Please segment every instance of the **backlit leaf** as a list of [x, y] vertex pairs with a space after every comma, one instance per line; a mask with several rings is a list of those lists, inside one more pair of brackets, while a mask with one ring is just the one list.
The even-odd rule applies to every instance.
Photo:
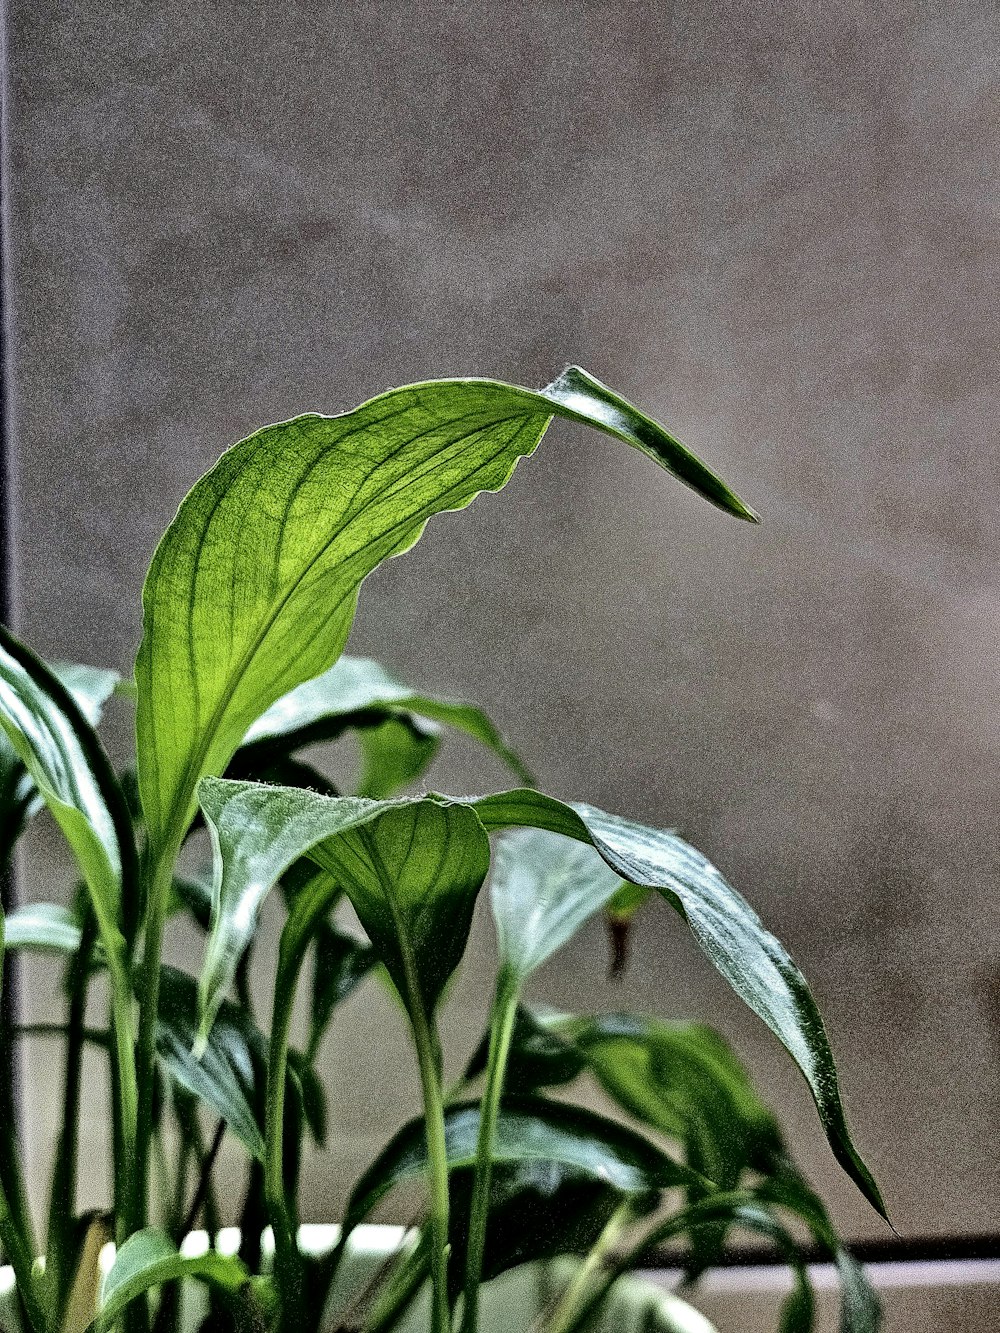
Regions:
[[221, 773], [254, 721], [282, 696], [328, 669], [340, 655], [350, 628], [361, 581], [383, 561], [410, 548], [433, 513], [464, 508], [478, 493], [502, 488], [520, 457], [533, 451], [555, 414], [596, 427], [645, 453], [723, 509], [749, 519], [753, 513], [675, 438], [584, 372], [572, 367], [541, 393], [487, 380], [447, 380], [393, 389], [343, 416], [306, 415], [259, 431], [229, 450], [188, 495], [156, 551], [144, 588], [144, 634], [136, 665], [138, 768], [143, 806], [154, 849], [178, 841], [193, 814], [199, 778]]

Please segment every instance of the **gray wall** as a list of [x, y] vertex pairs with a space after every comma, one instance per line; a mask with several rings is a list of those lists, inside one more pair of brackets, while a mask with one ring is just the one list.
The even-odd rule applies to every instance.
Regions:
[[[177, 3], [160, 6], [13, 0], [18, 595], [21, 630], [40, 651], [128, 668], [139, 635], [139, 583], [156, 539], [188, 485], [238, 436], [301, 410], [339, 411], [388, 385], [439, 374], [482, 373], [537, 385], [576, 360], [673, 425], [764, 514], [759, 530], [722, 517], [625, 449], [559, 425], [503, 493], [433, 523], [419, 547], [366, 584], [350, 648], [382, 657], [415, 683], [474, 697], [493, 710], [552, 791], [683, 829], [750, 897], [800, 960], [827, 1013], [853, 1122], [903, 1234], [996, 1227], [1000, 950], [997, 928], [996, 760], [1000, 747], [996, 536], [998, 16], [990, 0], [951, 4], [591, 3]], [[834, 1168], [802, 1085], [773, 1040], [729, 995], [668, 912], [649, 913], [629, 978], [609, 997], [598, 928], [582, 935], [539, 982], [536, 993], [563, 1006], [614, 1006], [717, 1020], [775, 1096], [800, 1152], [851, 1236], [886, 1234]], [[416, 1091], [403, 1032], [389, 1006], [368, 993], [327, 1055], [335, 1105], [334, 1149], [308, 1174], [308, 1210], [327, 1215], [379, 1136], [408, 1114]], [[446, 1027], [456, 1061], [480, 1028], [492, 946], [483, 922]], [[485, 788], [502, 772], [455, 746], [433, 776], [445, 790]], [[30, 1123], [45, 1142], [55, 1093], [49, 1053], [31, 1060]], [[58, 852], [37, 836], [28, 869], [30, 891], [49, 897]], [[55, 977], [33, 973], [35, 1011], [44, 1010]], [[100, 1189], [96, 1122], [85, 1187]], [[112, 745], [124, 754], [129, 719], [111, 718]], [[348, 1046], [362, 1033], [370, 1068]]]

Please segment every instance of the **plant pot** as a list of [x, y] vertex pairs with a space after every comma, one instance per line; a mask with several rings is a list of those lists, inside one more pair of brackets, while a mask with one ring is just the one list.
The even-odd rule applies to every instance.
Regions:
[[[526, 1333], [534, 1327], [540, 1310], [549, 1306], [575, 1270], [575, 1260], [563, 1259], [547, 1264], [527, 1265], [507, 1273], [482, 1287], [480, 1333]], [[627, 1277], [617, 1283], [589, 1333], [715, 1333], [715, 1329], [702, 1314], [676, 1296], [637, 1277]], [[358, 1227], [345, 1255], [330, 1297], [325, 1326], [335, 1329], [338, 1317], [366, 1290], [404, 1239], [404, 1231], [396, 1227], [372, 1225]], [[0, 1329], [7, 1333], [21, 1333], [13, 1275], [9, 1268], [0, 1268]], [[195, 1333], [207, 1307], [207, 1296], [203, 1287], [189, 1282], [183, 1295], [181, 1333]], [[430, 1322], [429, 1291], [422, 1292], [399, 1326], [399, 1333], [426, 1333]], [[337, 1229], [329, 1226], [305, 1226], [301, 1235], [303, 1249], [310, 1254], [327, 1253], [336, 1239]], [[229, 1230], [220, 1234], [221, 1248], [235, 1247], [239, 1233]], [[194, 1233], [185, 1244], [194, 1248], [208, 1244], [204, 1233]]]

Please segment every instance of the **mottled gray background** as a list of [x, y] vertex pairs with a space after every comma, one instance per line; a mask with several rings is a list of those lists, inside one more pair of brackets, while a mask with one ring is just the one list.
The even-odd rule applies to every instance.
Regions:
[[[189, 484], [238, 436], [304, 409], [339, 411], [389, 385], [440, 374], [483, 373], [537, 386], [576, 360], [674, 426], [764, 514], [758, 530], [722, 517], [628, 450], [562, 423], [499, 496], [433, 522], [419, 547], [367, 583], [350, 648], [382, 657], [410, 681], [484, 702], [554, 792], [682, 828], [746, 892], [800, 960], [827, 1014], [853, 1123], [904, 1235], [997, 1227], [1000, 994], [996, 761], [1000, 750], [997, 555], [999, 13], [993, 3], [540, 3], [115, 3], [12, 0], [18, 595], [21, 630], [43, 652], [128, 668], [139, 635], [139, 581], [156, 539]], [[771, 1036], [732, 999], [669, 912], [649, 913], [629, 979], [609, 998], [598, 926], [582, 934], [538, 982], [536, 994], [568, 1007], [607, 1005], [717, 1020], [778, 1102], [799, 1152], [852, 1237], [886, 1232], [837, 1174], [802, 1084]], [[366, 991], [328, 1052], [335, 1145], [307, 1174], [307, 1212], [326, 1217], [381, 1136], [410, 1112], [416, 1091], [405, 1036], [389, 1003]], [[445, 1027], [456, 1062], [480, 1029], [493, 946], [483, 922]], [[445, 790], [501, 784], [502, 771], [454, 745], [433, 776]], [[56, 1086], [50, 1052], [31, 1059], [30, 1125], [51, 1127]], [[38, 836], [28, 868], [30, 892], [49, 897], [56, 853]], [[84, 1185], [100, 1191], [97, 1121]], [[129, 719], [111, 718], [112, 745], [123, 755]], [[55, 978], [33, 974], [39, 1011]]]

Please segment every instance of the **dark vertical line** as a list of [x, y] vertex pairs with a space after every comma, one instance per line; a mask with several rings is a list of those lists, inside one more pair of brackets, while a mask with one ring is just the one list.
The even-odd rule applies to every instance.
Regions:
[[[13, 568], [14, 481], [11, 364], [11, 287], [9, 218], [10, 208], [9, 75], [8, 63], [9, 9], [7, 0], [0, 0], [0, 623], [11, 625], [14, 611]], [[15, 1118], [18, 1108], [18, 1070], [13, 1039], [0, 1042], [0, 1119]], [[2, 993], [0, 997], [0, 1031], [12, 1035], [18, 1000], [19, 977], [14, 956], [5, 960]], [[0, 899], [5, 910], [11, 908], [16, 896], [14, 862], [0, 855]]]

